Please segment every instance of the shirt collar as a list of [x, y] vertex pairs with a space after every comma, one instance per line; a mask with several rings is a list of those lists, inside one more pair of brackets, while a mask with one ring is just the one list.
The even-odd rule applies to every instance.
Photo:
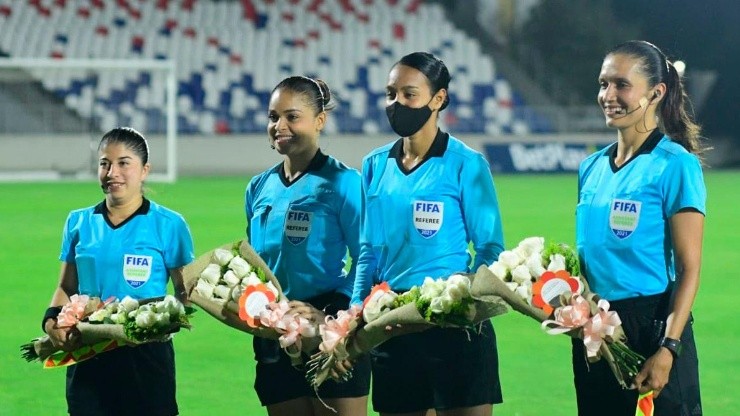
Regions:
[[652, 132], [630, 159], [618, 168], [615, 163], [615, 160], [618, 148], [618, 142], [613, 144], [609, 150], [603, 155], [609, 157], [610, 166], [614, 172], [620, 169], [642, 154], [648, 154], [652, 152], [664, 136], [662, 132], [655, 128]]
[[403, 138], [400, 139], [394, 144], [389, 153], [389, 158], [394, 158], [396, 161], [400, 169], [407, 174], [412, 172], [429, 159], [433, 157], [443, 157], [449, 142], [449, 134], [438, 129], [435, 137], [428, 151], [420, 163], [410, 170], [407, 171], [403, 166], [402, 161], [403, 155]]
[[148, 214], [150, 207], [150, 201], [144, 197], [142, 203], [138, 209], [122, 222], [117, 225], [113, 225], [110, 221], [108, 214], [108, 209], [105, 200], [95, 206], [93, 210], [94, 214], [102, 214], [106, 222], [113, 228], [118, 228], [122, 226], [138, 215], [144, 215]]
[[301, 178], [309, 172], [317, 171], [324, 167], [329, 157], [321, 152], [321, 149], [318, 149], [316, 153], [309, 163], [304, 172], [303, 172], [296, 178], [292, 182], [288, 181], [288, 179], [285, 175], [284, 166], [284, 162], [281, 162], [277, 167], [277, 172], [280, 178], [282, 183], [287, 187], [299, 180]]

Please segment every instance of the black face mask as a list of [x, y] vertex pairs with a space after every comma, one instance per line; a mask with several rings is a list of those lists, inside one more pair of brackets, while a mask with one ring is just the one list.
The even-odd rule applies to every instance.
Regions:
[[395, 102], [386, 108], [386, 113], [391, 127], [395, 133], [402, 137], [408, 137], [419, 131], [422, 127], [429, 119], [432, 114], [432, 110], [426, 105], [420, 108], [412, 108], [399, 103]]

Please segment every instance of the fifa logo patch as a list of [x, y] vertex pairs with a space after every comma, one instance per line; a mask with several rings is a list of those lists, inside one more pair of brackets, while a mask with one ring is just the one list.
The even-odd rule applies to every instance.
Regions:
[[442, 202], [422, 201], [416, 200], [418, 201], [413, 201], [413, 218], [414, 226], [423, 238], [431, 238], [440, 230], [443, 220], [443, 211], [444, 205]]
[[641, 202], [637, 201], [614, 199], [611, 203], [609, 221], [610, 228], [616, 237], [620, 239], [624, 239], [630, 236], [638, 226], [641, 206]]
[[148, 281], [151, 275], [152, 261], [153, 260], [152, 256], [144, 256], [128, 254], [124, 254], [123, 265], [123, 276], [128, 285], [135, 289], [140, 287]]
[[313, 213], [311, 212], [289, 210], [286, 215], [285, 228], [284, 233], [289, 242], [295, 245], [302, 243], [308, 236], [310, 232]]

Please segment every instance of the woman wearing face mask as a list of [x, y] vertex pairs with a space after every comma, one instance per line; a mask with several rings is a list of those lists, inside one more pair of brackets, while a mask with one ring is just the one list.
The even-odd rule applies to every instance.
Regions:
[[[247, 234], [251, 245], [276, 275], [294, 313], [298, 313], [316, 324], [324, 322], [325, 316], [348, 308], [354, 282], [355, 264], [359, 251], [361, 190], [359, 173], [320, 151], [318, 138], [326, 122], [327, 114], [333, 107], [330, 90], [323, 81], [300, 76], [283, 79], [273, 90], [270, 98], [267, 128], [270, 144], [283, 157], [283, 161], [252, 179], [247, 187], [245, 205], [248, 224]], [[305, 379], [303, 371], [292, 366], [290, 359], [276, 341], [254, 337], [254, 349], [257, 362], [255, 388], [260, 400], [270, 415], [332, 415], [361, 416], [366, 414], [370, 372], [369, 359], [359, 360], [353, 377], [348, 383], [325, 382], [316, 393]], [[354, 261], [348, 273], [344, 270], [347, 251]], [[338, 411], [334, 414], [317, 399], [317, 393], [321, 400]]]
[[702, 414], [699, 386], [697, 355], [692, 328], [691, 308], [698, 290], [706, 193], [700, 161], [699, 127], [689, 117], [685, 108], [687, 98], [675, 67], [656, 46], [644, 41], [630, 41], [616, 47], [605, 56], [599, 76], [598, 102], [603, 110], [607, 125], [618, 132], [616, 143], [592, 155], [581, 163], [579, 174], [579, 198], [577, 210], [577, 245], [584, 273], [593, 291], [611, 302], [610, 309], [618, 312], [631, 347], [647, 359], [634, 381], [636, 389], [622, 390], [604, 362], [587, 363], [582, 342], [573, 341], [573, 363], [579, 415], [634, 415], [638, 392], [654, 391], [655, 415], [685, 416]]
[[[167, 282], [172, 281], [175, 296], [182, 302], [188, 302], [183, 280], [183, 267], [194, 259], [191, 234], [182, 216], [144, 197], [142, 187], [150, 169], [148, 144], [143, 135], [131, 128], [113, 128], [103, 136], [98, 147], [99, 160], [98, 175], [105, 199], [97, 205], [72, 211], [65, 224], [60, 258], [62, 263], [59, 283], [53, 295], [51, 306], [43, 318], [42, 326], [54, 344], [70, 351], [80, 347], [80, 335], [73, 329], [56, 326], [56, 317], [73, 294], [82, 294], [106, 299], [110, 297], [142, 299], [163, 296], [167, 293]], [[69, 415], [126, 415], [169, 416], [178, 414], [175, 377], [175, 356], [172, 341], [142, 344], [135, 347], [123, 346], [68, 367], [66, 378], [66, 395]], [[129, 258], [142, 260], [138, 269], [132, 271], [123, 266]]]
[[[401, 138], [371, 152], [363, 161], [362, 183], [365, 201], [360, 256], [352, 303], [361, 303], [374, 283], [387, 282], [394, 291], [401, 292], [422, 284], [425, 277], [437, 278], [477, 269], [480, 265], [493, 263], [503, 249], [502, 229], [496, 194], [488, 164], [482, 155], [437, 127], [439, 114], [448, 104], [449, 73], [443, 62], [429, 53], [417, 52], [405, 56], [392, 67], [388, 77], [386, 110], [391, 127]], [[435, 328], [419, 333], [398, 336], [382, 344], [371, 353], [373, 373], [373, 406], [382, 414], [424, 415], [435, 410], [440, 415], [491, 415], [493, 404], [502, 402], [498, 373], [496, 338], [490, 321], [486, 321], [475, 331]], [[472, 262], [468, 246], [472, 240], [476, 255]]]

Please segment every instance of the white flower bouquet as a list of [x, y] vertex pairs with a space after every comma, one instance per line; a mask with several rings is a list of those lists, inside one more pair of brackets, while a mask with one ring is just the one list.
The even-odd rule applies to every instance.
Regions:
[[529, 237], [520, 242], [515, 249], [501, 253], [498, 260], [488, 267], [488, 271], [496, 277], [496, 293], [514, 309], [540, 322], [543, 329], [550, 334], [565, 334], [583, 340], [589, 361], [593, 362], [605, 358], [621, 387], [627, 388], [631, 379], [636, 375], [645, 358], [630, 350], [617, 313], [609, 310], [609, 303], [590, 291], [586, 282], [581, 276], [579, 260], [574, 250], [565, 244], [551, 243], [546, 245], [543, 237]]
[[186, 287], [190, 288], [189, 299], [217, 319], [230, 326], [253, 335], [276, 340], [291, 358], [294, 365], [302, 364], [301, 352], [314, 350], [318, 344], [318, 330], [316, 324], [289, 312], [288, 302], [281, 290], [279, 282], [266, 264], [245, 240], [231, 244], [227, 244], [205, 253], [185, 268], [184, 274]]
[[74, 351], [62, 351], [52, 343], [48, 335], [33, 340], [21, 346], [22, 355], [28, 361], [42, 361], [45, 368], [63, 367], [83, 361], [96, 355], [124, 345], [134, 346], [144, 343], [168, 340], [171, 334], [183, 328], [190, 328], [189, 318], [194, 310], [185, 306], [173, 296], [169, 295], [163, 297], [141, 300], [136, 300], [127, 296], [119, 301], [112, 299], [102, 302], [99, 298], [76, 294], [71, 296], [69, 303], [63, 307], [57, 319], [57, 327], [73, 327], [80, 333], [82, 346]]
[[[401, 295], [391, 291], [387, 283], [375, 286], [364, 302], [362, 308], [356, 306], [346, 311], [340, 311], [336, 318], [330, 317], [319, 328], [322, 341], [317, 352], [308, 363], [306, 376], [313, 388], [318, 388], [328, 377], [337, 362], [357, 357], [389, 339], [396, 336], [425, 330], [434, 326], [466, 328], [472, 329], [482, 321], [504, 313], [508, 310], [506, 303], [499, 297], [489, 291], [486, 281], [496, 279], [482, 265], [476, 274], [455, 274], [445, 279], [433, 279], [428, 277], [420, 287], [416, 286]], [[351, 371], [343, 375], [345, 381], [351, 377]]]
[[[259, 324], [260, 313], [266, 310], [267, 304], [284, 298], [278, 281], [264, 262], [247, 242], [243, 240], [232, 244], [227, 244], [211, 250], [197, 258], [194, 262], [185, 267], [184, 273], [185, 285], [189, 290], [189, 300], [223, 323], [246, 332], [265, 337], [277, 339], [279, 335], [274, 331], [263, 331]], [[246, 302], [247, 298], [245, 294], [252, 295], [250, 302]]]

